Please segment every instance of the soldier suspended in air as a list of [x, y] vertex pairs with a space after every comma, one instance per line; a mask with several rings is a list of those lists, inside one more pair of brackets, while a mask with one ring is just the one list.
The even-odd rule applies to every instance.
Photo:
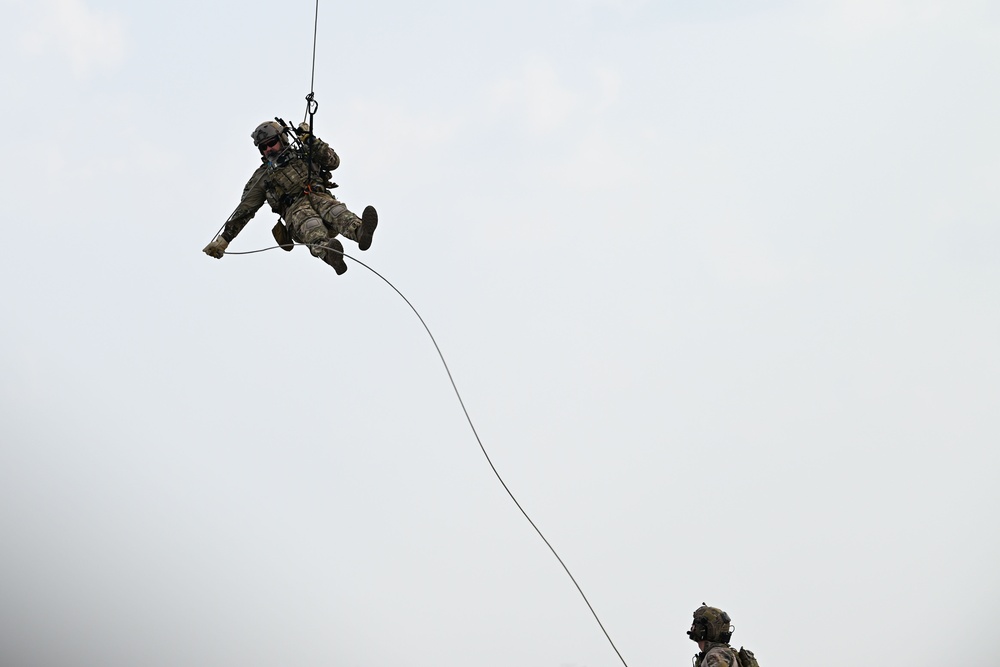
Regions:
[[311, 134], [308, 124], [304, 123], [295, 131], [277, 122], [267, 121], [256, 127], [251, 136], [261, 155], [262, 165], [256, 170], [244, 189], [240, 203], [218, 236], [203, 251], [212, 257], [221, 258], [229, 244], [241, 231], [265, 202], [282, 218], [272, 230], [277, 242], [286, 250], [292, 250], [292, 241], [308, 245], [311, 253], [333, 267], [338, 275], [347, 271], [343, 245], [336, 237], [340, 235], [357, 243], [360, 250], [368, 250], [379, 219], [375, 208], [367, 205], [360, 218], [334, 197], [329, 190], [337, 186], [331, 182], [331, 172], [339, 166], [339, 157], [329, 145]]

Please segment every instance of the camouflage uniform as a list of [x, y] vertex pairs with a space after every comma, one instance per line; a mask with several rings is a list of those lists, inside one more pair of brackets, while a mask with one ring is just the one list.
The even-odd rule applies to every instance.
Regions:
[[695, 656], [693, 663], [695, 667], [741, 667], [735, 650], [727, 644], [719, 643], [709, 643], [704, 651]]
[[287, 147], [273, 162], [262, 156], [263, 164], [254, 172], [244, 189], [240, 204], [220, 235], [228, 243], [236, 237], [265, 202], [286, 221], [294, 241], [310, 245], [310, 253], [330, 264], [343, 263], [342, 254], [330, 248], [343, 248], [334, 238], [339, 234], [353, 241], [359, 241], [362, 220], [329, 192], [329, 172], [339, 167], [339, 158], [332, 148], [316, 136], [311, 139], [312, 166], [302, 151]]

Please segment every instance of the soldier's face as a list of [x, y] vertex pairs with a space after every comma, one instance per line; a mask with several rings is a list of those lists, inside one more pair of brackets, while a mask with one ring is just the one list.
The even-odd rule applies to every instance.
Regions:
[[281, 150], [281, 145], [278, 138], [274, 138], [268, 142], [261, 144], [261, 151], [263, 156], [269, 159], [279, 154]]

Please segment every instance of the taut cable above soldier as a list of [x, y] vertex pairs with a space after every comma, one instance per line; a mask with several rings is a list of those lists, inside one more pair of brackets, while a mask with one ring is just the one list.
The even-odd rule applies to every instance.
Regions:
[[294, 242], [308, 245], [311, 253], [333, 267], [338, 275], [347, 271], [343, 245], [336, 237], [340, 235], [357, 243], [360, 250], [365, 251], [371, 246], [378, 219], [375, 208], [367, 205], [360, 218], [334, 197], [329, 190], [338, 186], [330, 181], [331, 172], [339, 166], [339, 157], [329, 145], [311, 134], [309, 125], [303, 122], [294, 132], [282, 122], [267, 121], [256, 127], [251, 136], [261, 155], [262, 164], [253, 174], [244, 189], [240, 204], [227, 221], [221, 233], [203, 249], [205, 253], [216, 258], [221, 258], [229, 244], [242, 230], [265, 202], [282, 218], [271, 231], [283, 249], [291, 250]]

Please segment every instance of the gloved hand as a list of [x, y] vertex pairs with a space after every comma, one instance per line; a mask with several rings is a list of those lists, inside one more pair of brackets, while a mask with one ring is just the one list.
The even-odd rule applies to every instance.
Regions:
[[202, 250], [208, 255], [217, 258], [222, 258], [229, 242], [221, 236], [218, 236]]
[[305, 122], [301, 122], [296, 129], [296, 133], [302, 142], [306, 142], [310, 136], [311, 130], [309, 123]]

